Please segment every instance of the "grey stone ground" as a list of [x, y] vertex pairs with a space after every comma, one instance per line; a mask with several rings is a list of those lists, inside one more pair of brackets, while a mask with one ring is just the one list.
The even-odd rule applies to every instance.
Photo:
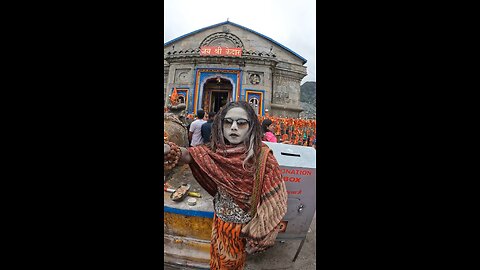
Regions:
[[[277, 243], [275, 246], [261, 254], [255, 255], [248, 257], [245, 270], [281, 270], [285, 269], [294, 270], [311, 270], [316, 269], [316, 214], [315, 214], [304, 244], [295, 262], [292, 261], [300, 244], [301, 240], [290, 240], [283, 243]], [[164, 269], [171, 270], [186, 269], [190, 270], [193, 268], [175, 268], [165, 265]]]

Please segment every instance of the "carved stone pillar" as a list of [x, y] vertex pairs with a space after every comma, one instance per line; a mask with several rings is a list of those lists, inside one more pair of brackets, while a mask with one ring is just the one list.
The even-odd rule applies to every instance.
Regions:
[[271, 107], [271, 115], [277, 116], [294, 117], [299, 117], [299, 113], [303, 111], [300, 105], [300, 85], [301, 81], [306, 75], [305, 67], [301, 66], [298, 66], [286, 63], [279, 63], [275, 68], [273, 74], [273, 91]]

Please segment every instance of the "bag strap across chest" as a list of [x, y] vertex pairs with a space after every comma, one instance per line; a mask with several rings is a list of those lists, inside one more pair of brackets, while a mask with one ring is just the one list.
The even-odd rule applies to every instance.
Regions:
[[268, 153], [272, 150], [266, 146], [262, 146], [260, 154], [257, 163], [255, 175], [254, 180], [254, 185], [252, 194], [251, 199], [251, 203], [250, 216], [253, 218], [255, 215], [257, 210], [257, 206], [260, 201], [260, 197], [262, 190], [263, 185], [266, 166], [266, 162], [268, 157]]

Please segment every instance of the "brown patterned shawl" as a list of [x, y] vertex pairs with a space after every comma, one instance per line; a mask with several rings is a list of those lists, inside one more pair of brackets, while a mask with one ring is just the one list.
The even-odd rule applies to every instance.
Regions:
[[[194, 176], [197, 181], [210, 195], [215, 196], [218, 186], [227, 192], [244, 211], [249, 212], [251, 207], [250, 202], [253, 188], [254, 178], [254, 171], [246, 171], [242, 165], [246, 156], [245, 147], [227, 147], [222, 149], [218, 149], [214, 153], [207, 145], [200, 145], [200, 146], [188, 148], [190, 154], [195, 162], [190, 163], [190, 167]], [[242, 228], [242, 236], [247, 238], [250, 244], [250, 252], [260, 251], [272, 246], [277, 235], [277, 226], [286, 213], [287, 209], [287, 194], [285, 184], [281, 176], [281, 172], [278, 163], [270, 150], [267, 159], [263, 186], [261, 192], [260, 201], [257, 207], [257, 212], [250, 222]], [[267, 147], [264, 143], [262, 147]]]

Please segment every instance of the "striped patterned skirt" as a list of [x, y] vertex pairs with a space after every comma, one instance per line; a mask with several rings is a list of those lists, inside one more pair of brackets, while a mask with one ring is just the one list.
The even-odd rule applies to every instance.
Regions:
[[218, 218], [216, 214], [214, 214], [212, 226], [212, 233], [210, 253], [211, 256], [210, 261], [210, 270], [243, 270], [245, 265], [246, 258], [245, 245], [245, 238], [240, 238], [240, 234], [243, 224], [226, 222]]

